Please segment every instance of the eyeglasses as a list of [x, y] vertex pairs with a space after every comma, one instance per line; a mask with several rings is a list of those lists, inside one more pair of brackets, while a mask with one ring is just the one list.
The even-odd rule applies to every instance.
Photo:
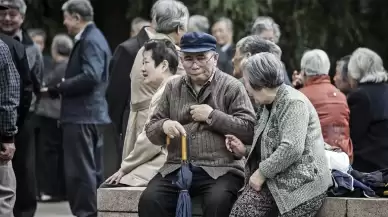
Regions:
[[195, 57], [193, 56], [181, 56], [182, 65], [189, 68], [193, 66], [194, 62], [199, 66], [202, 67], [206, 65], [216, 54], [214, 54], [208, 58], [204, 55], [200, 55]]
[[9, 9], [5, 10], [0, 10], [0, 16], [1, 18], [5, 18], [7, 15], [11, 18], [15, 18], [16, 17], [20, 14], [18, 10], [14, 9]]

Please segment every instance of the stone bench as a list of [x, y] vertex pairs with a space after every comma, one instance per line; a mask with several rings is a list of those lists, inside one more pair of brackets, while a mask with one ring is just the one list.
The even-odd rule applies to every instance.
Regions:
[[[368, 198], [327, 198], [323, 207], [317, 217], [388, 217], [388, 199]], [[97, 197], [98, 215], [100, 217], [138, 217], [138, 201], [142, 192], [146, 188], [140, 187], [121, 187], [119, 188], [112, 188], [98, 189]], [[200, 200], [194, 197], [193, 202], [193, 216], [201, 216]]]

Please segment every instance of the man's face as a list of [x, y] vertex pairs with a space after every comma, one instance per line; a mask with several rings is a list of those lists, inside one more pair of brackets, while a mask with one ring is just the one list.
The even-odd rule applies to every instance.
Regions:
[[351, 89], [350, 84], [348, 81], [348, 78], [343, 78], [342, 73], [341, 74], [343, 67], [343, 63], [339, 62], [338, 61], [336, 68], [336, 73], [334, 77], [334, 81], [337, 88], [342, 92], [346, 93]]
[[43, 52], [43, 51], [45, 47], [45, 39], [44, 37], [40, 35], [35, 35], [37, 36], [32, 37], [32, 39], [34, 42], [35, 43], [39, 46], [41, 52]]
[[20, 28], [23, 23], [24, 20], [24, 16], [18, 11], [20, 10], [15, 9], [11, 8], [13, 9], [1, 10], [0, 11], [0, 30], [4, 33], [10, 35], [14, 35]]
[[243, 75], [240, 68], [241, 64], [241, 62], [244, 57], [241, 53], [239, 48], [236, 48], [235, 54], [232, 60], [233, 66], [234, 67], [233, 76], [237, 78], [241, 78]]
[[198, 85], [202, 85], [206, 83], [208, 81], [212, 74], [217, 64], [218, 56], [218, 54], [214, 52], [207, 52], [203, 53], [183, 53], [182, 57], [182, 63], [187, 75], [189, 76], [192, 82]]
[[272, 30], [263, 30], [265, 31], [261, 32], [262, 33], [258, 35], [263, 39], [266, 40], [273, 42], [275, 42], [275, 38], [274, 31]]
[[218, 44], [222, 46], [227, 44], [230, 43], [231, 36], [231, 32], [230, 31], [227, 27], [226, 23], [222, 21], [215, 23], [212, 28], [212, 34], [216, 39]]
[[68, 31], [68, 34], [72, 36], [73, 36], [77, 35], [79, 31], [80, 31], [78, 27], [79, 25], [79, 18], [75, 17], [77, 16], [72, 15], [65, 11], [63, 14], [64, 18], [63, 24], [64, 24]]

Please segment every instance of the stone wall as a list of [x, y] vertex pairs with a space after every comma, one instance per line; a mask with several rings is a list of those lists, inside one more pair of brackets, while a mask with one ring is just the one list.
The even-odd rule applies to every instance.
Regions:
[[[368, 198], [327, 198], [323, 207], [317, 217], [388, 217], [388, 199]], [[120, 188], [112, 188], [98, 189], [97, 201], [98, 205], [98, 217], [138, 217], [138, 201], [144, 188], [140, 187], [122, 187]], [[201, 216], [200, 200], [193, 198], [193, 216]]]

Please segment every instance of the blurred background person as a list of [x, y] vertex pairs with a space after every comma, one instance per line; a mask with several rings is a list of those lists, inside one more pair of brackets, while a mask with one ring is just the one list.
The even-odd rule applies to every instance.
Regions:
[[44, 54], [47, 42], [47, 35], [45, 31], [45, 30], [38, 28], [34, 28], [32, 29], [28, 29], [27, 32], [28, 34], [34, 42], [39, 48], [43, 56], [44, 66], [44, 70], [50, 71], [52, 69], [53, 65], [53, 60], [51, 56], [50, 55], [51, 52], [49, 50], [46, 55], [45, 52]]
[[351, 89], [349, 81], [348, 70], [348, 66], [351, 55], [348, 55], [344, 57], [337, 61], [336, 68], [336, 73], [334, 77], [334, 81], [336, 86], [340, 91], [346, 95], [351, 91]]
[[383, 65], [383, 61], [379, 55], [373, 51], [367, 48], [359, 48], [351, 54], [348, 67], [349, 71], [350, 84], [353, 89], [348, 96], [348, 102], [350, 110], [350, 133], [354, 148], [354, 161], [352, 167], [361, 172], [370, 172], [388, 168], [388, 94], [388, 75]]
[[210, 26], [208, 18], [204, 16], [200, 15], [193, 15], [189, 17], [188, 32], [201, 32], [208, 33], [209, 31]]
[[263, 39], [271, 41], [277, 44], [279, 41], [281, 34], [279, 25], [270, 17], [262, 16], [258, 17], [257, 17], [252, 26], [251, 33], [259, 36]]
[[[42, 97], [38, 103], [36, 113], [39, 117], [41, 125], [39, 135], [39, 151], [37, 152], [38, 160], [38, 164], [37, 168], [40, 169], [43, 179], [39, 182], [40, 198], [41, 202], [51, 202], [64, 200], [65, 196], [64, 169], [63, 159], [62, 136], [61, 130], [59, 124], [61, 105], [61, 98]], [[52, 86], [61, 82], [65, 75], [67, 65], [73, 46], [73, 40], [68, 36], [64, 34], [58, 34], [53, 39], [51, 47], [51, 55], [54, 61], [54, 68], [49, 72], [44, 74], [42, 82], [44, 86]]]
[[219, 55], [217, 66], [220, 70], [228, 74], [232, 74], [233, 72], [233, 68], [232, 59], [234, 55], [235, 47], [233, 43], [233, 23], [230, 19], [225, 17], [220, 17], [213, 25], [211, 31], [212, 31], [212, 35], [216, 38], [217, 42], [217, 49], [216, 51]]

